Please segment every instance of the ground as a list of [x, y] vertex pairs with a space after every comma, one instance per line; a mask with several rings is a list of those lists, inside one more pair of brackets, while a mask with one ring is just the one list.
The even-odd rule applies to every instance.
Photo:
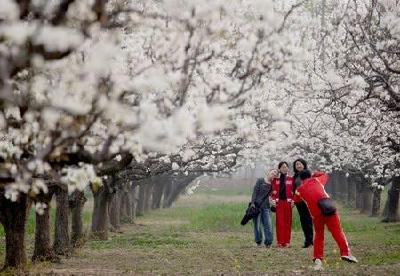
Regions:
[[135, 224], [124, 225], [121, 233], [112, 233], [108, 241], [88, 240], [84, 247], [78, 250], [69, 259], [63, 259], [61, 264], [42, 263], [29, 265], [29, 273], [33, 275], [134, 275], [283, 275], [397, 275], [400, 270], [400, 224], [381, 224], [378, 219], [361, 215], [355, 210], [350, 210], [340, 206], [341, 215], [346, 234], [351, 244], [352, 252], [359, 260], [359, 264], [351, 264], [341, 261], [336, 246], [327, 231], [326, 236], [324, 271], [315, 273], [311, 268], [312, 248], [305, 249], [301, 248], [303, 242], [296, 211], [294, 209], [294, 228], [291, 248], [258, 248], [253, 241], [251, 222], [244, 227], [239, 224], [249, 196], [240, 192], [217, 190], [213, 189], [182, 197], [173, 208], [154, 211], [136, 220]]

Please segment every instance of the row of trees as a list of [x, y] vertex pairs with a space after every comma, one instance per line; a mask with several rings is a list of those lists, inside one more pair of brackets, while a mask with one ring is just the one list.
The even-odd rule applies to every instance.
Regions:
[[[398, 204], [399, 201], [397, 187], [399, 179], [394, 178], [392, 183], [387, 183], [384, 181], [372, 183], [370, 179], [361, 171], [352, 171], [346, 173], [342, 171], [335, 171], [331, 173], [331, 178], [327, 187], [327, 191], [330, 195], [339, 200], [349, 207], [358, 209], [362, 213], [371, 216], [381, 216], [383, 222], [395, 222], [399, 221]], [[389, 186], [387, 189], [387, 198], [386, 202], [382, 202], [382, 196], [385, 186]]]
[[290, 146], [293, 153], [301, 152], [320, 167], [329, 171], [335, 171], [331, 192], [352, 206], [356, 207], [369, 214], [377, 215], [380, 207], [380, 198], [383, 187], [389, 187], [388, 198], [384, 221], [399, 221], [398, 208], [400, 185], [399, 179], [400, 171], [400, 134], [399, 130], [400, 84], [399, 66], [400, 38], [398, 30], [395, 26], [399, 16], [399, 1], [375, 1], [336, 1], [319, 9], [319, 15], [323, 20], [320, 28], [309, 29], [309, 34], [315, 43], [313, 62], [307, 63], [307, 79], [302, 83], [297, 81], [296, 86], [301, 92], [295, 92], [298, 101], [291, 110], [297, 141]]
[[[121, 220], [131, 220], [134, 214], [151, 206], [170, 205], [183, 187], [200, 174], [229, 171], [241, 160], [265, 158], [271, 164], [281, 158], [303, 156], [325, 170], [356, 171], [362, 172], [368, 183], [388, 184], [392, 179], [393, 196], [389, 209], [398, 206], [399, 142], [399, 33], [395, 23], [399, 15], [399, 1], [338, 1], [320, 6], [312, 1], [235, 0], [228, 4], [218, 1], [173, 0], [169, 1], [79, 1], [67, 0], [57, 1], [1, 0], [0, 26], [0, 220], [6, 235], [5, 267], [20, 267], [26, 264], [24, 236], [28, 206], [33, 203], [38, 213], [34, 259], [52, 259], [55, 254], [67, 254], [71, 245], [79, 245], [82, 237], [81, 213], [84, 202], [82, 191], [89, 185], [95, 197], [91, 232], [102, 239], [107, 237], [109, 221], [117, 229]], [[57, 203], [57, 217], [54, 244], [50, 247], [48, 210], [50, 200], [55, 195]], [[72, 233], [67, 226], [69, 211], [73, 217]], [[138, 204], [134, 205], [134, 195], [139, 196]]]
[[[269, 98], [263, 90], [283, 74], [282, 65], [297, 63], [296, 43], [291, 34], [296, 28], [288, 16], [300, 5], [277, 5], [272, 1], [235, 1], [228, 5], [215, 1], [79, 1], [28, 1], [1, 0], [0, 20], [0, 221], [5, 230], [6, 246], [5, 267], [22, 267], [26, 264], [25, 241], [25, 226], [29, 205], [33, 204], [38, 212], [34, 260], [52, 259], [55, 254], [68, 254], [70, 246], [69, 234], [73, 245], [80, 245], [82, 226], [81, 215], [84, 198], [82, 192], [89, 184], [95, 197], [91, 232], [102, 238], [107, 237], [108, 217], [116, 228], [123, 209], [129, 217], [133, 214], [133, 190], [138, 184], [140, 198], [148, 198], [155, 186], [154, 177], [179, 174], [163, 184], [164, 204], [170, 205], [189, 180], [202, 173], [225, 171], [236, 164], [240, 150], [251, 145], [246, 143], [247, 135], [254, 141], [275, 131], [271, 127], [281, 119], [266, 101], [259, 101], [260, 97]], [[57, 205], [54, 245], [50, 246], [49, 220], [49, 202], [55, 194]], [[70, 210], [72, 214], [72, 234], [67, 225]], [[148, 206], [143, 199], [138, 206]], [[161, 195], [154, 192], [154, 200]]]

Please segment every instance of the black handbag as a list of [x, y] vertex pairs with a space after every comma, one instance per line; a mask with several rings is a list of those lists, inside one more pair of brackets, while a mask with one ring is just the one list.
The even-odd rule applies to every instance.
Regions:
[[332, 199], [330, 198], [323, 198], [318, 201], [318, 207], [319, 207], [321, 211], [323, 216], [330, 216], [335, 214], [337, 210], [335, 205]]

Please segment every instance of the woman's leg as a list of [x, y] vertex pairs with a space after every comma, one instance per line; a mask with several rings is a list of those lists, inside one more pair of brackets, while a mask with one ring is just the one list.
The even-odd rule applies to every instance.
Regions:
[[324, 221], [324, 217], [320, 216], [321, 217], [317, 217], [313, 220], [315, 232], [314, 245], [313, 255], [314, 259], [323, 259], [324, 255], [324, 226], [325, 222]]
[[283, 201], [278, 201], [276, 207], [276, 232], [277, 242], [278, 246], [283, 246], [285, 243], [285, 238], [284, 240], [285, 234], [284, 235], [285, 227], [285, 202]]
[[341, 226], [339, 216], [336, 214], [331, 216], [327, 217], [327, 226], [332, 235], [340, 249], [340, 252], [341, 256], [348, 256], [350, 255], [350, 251], [346, 237]]
[[298, 211], [300, 219], [301, 225], [304, 235], [305, 239], [304, 246], [308, 246], [312, 244], [313, 244], [313, 228], [312, 219], [307, 206], [305, 202], [301, 201], [300, 203], [296, 204], [296, 207]]
[[286, 246], [290, 245], [291, 239], [292, 218], [292, 207], [290, 202], [285, 201], [285, 219], [284, 238], [284, 242], [286, 245]]

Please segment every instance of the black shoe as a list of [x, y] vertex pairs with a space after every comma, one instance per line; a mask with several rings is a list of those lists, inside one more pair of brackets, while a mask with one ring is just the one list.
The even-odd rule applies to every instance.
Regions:
[[305, 243], [302, 247], [303, 248], [307, 248], [313, 245], [313, 243], [307, 243], [309, 242]]

